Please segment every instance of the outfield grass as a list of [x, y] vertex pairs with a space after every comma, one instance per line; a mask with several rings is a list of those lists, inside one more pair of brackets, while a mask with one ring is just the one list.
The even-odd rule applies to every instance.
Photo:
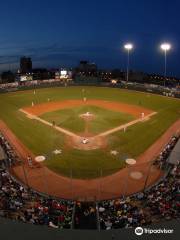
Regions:
[[89, 112], [94, 115], [94, 119], [88, 122], [88, 132], [96, 134], [112, 128], [114, 128], [128, 122], [132, 121], [134, 118], [132, 115], [124, 113], [112, 111], [98, 107], [94, 106], [87, 105], [87, 106], [74, 107], [70, 109], [70, 108], [57, 111], [49, 112], [41, 115], [40, 117], [49, 122], [51, 122], [55, 121], [56, 125], [69, 130], [75, 133], [81, 133], [85, 131], [86, 125], [85, 120], [80, 117], [80, 115]]
[[[35, 96], [32, 90], [28, 91], [3, 94], [0, 95], [0, 117], [10, 128], [17, 136], [35, 155], [44, 154], [48, 157], [45, 163], [48, 167], [57, 172], [66, 175], [70, 175], [70, 168], [73, 168], [73, 177], [82, 178], [92, 178], [99, 175], [99, 170], [102, 169], [109, 173], [117, 171], [124, 166], [124, 161], [126, 157], [136, 157], [143, 152], [158, 138], [163, 134], [168, 127], [180, 117], [180, 101], [176, 99], [172, 99], [156, 95], [131, 91], [117, 89], [92, 87], [84, 87], [87, 99], [98, 99], [128, 103], [129, 104], [139, 105], [157, 112], [157, 114], [148, 121], [131, 126], [125, 133], [121, 132], [117, 132], [109, 136], [109, 147], [105, 150], [82, 151], [73, 149], [67, 149], [64, 144], [66, 139], [65, 139], [64, 135], [50, 127], [43, 124], [35, 120], [28, 119], [23, 113], [19, 112], [19, 109], [31, 105], [32, 101], [36, 104], [46, 102], [49, 97], [52, 101], [56, 101], [70, 99], [82, 99], [82, 87], [71, 87], [67, 88], [54, 88], [38, 89]], [[57, 149], [62, 149], [62, 154], [56, 156], [51, 152]], [[110, 153], [111, 150], [115, 150], [119, 151], [119, 156], [112, 156]], [[101, 128], [101, 124], [99, 122], [93, 131], [96, 131]], [[106, 121], [109, 129], [110, 122], [108, 118]], [[63, 124], [67, 124], [65, 120]], [[79, 131], [75, 126], [75, 130]], [[112, 125], [114, 124], [112, 120]]]

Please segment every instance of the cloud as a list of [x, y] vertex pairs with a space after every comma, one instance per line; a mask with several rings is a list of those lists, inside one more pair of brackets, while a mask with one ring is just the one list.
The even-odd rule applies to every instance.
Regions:
[[48, 46], [38, 46], [27, 48], [24, 50], [30, 55], [41, 55], [58, 54], [68, 54], [66, 55], [73, 54], [91, 53], [95, 53], [97, 54], [109, 50], [105, 47], [101, 46], [85, 45], [81, 46], [76, 45], [72, 46], [66, 45], [68, 46], [61, 46], [58, 44], [55, 43]]
[[33, 62], [33, 66], [36, 67], [36, 65], [41, 66], [45, 65], [51, 67], [51, 65], [61, 65], [59, 64], [72, 65], [76, 64], [81, 59], [93, 60], [95, 56], [101, 56], [109, 53], [114, 49], [108, 49], [104, 46], [93, 45], [89, 44], [85, 45], [61, 45], [58, 43], [53, 43], [45, 45], [36, 44], [24, 46], [6, 45], [2, 46], [1, 56], [0, 57], [0, 69], [9, 68], [9, 64], [16, 66], [17, 69], [19, 65], [19, 60], [21, 56], [27, 56], [31, 57]]
[[17, 63], [18, 62], [18, 58], [20, 57], [16, 56], [3, 56], [5, 57], [1, 56], [0, 57], [0, 65], [8, 64]]

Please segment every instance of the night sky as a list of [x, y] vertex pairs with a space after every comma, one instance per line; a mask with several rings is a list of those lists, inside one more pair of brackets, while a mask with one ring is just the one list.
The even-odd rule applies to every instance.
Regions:
[[172, 75], [180, 77], [180, 69], [179, 65], [180, 53], [180, 1], [176, 0], [118, 0], [102, 1], [104, 0], [92, 0], [88, 1], [82, 0], [31, 0], [27, 1], [23, 0], [1, 0], [0, 5], [0, 71], [9, 69], [13, 70], [19, 67], [19, 58], [24, 55], [32, 57], [33, 63], [33, 67], [72, 67], [77, 66], [80, 60], [88, 60], [97, 63], [99, 68], [118, 68], [125, 69], [126, 59], [126, 54], [123, 48], [124, 43], [131, 42], [136, 46], [131, 55], [131, 69], [141, 71], [159, 73], [163, 73], [164, 61], [163, 54], [160, 50], [159, 46], [163, 41], [172, 43], [172, 48], [168, 55], [168, 75]]

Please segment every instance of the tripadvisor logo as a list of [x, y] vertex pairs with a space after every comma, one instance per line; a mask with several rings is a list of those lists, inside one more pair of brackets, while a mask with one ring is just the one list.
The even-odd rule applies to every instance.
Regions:
[[172, 229], [167, 229], [163, 228], [163, 229], [161, 228], [157, 229], [153, 229], [147, 228], [137, 227], [135, 230], [135, 234], [141, 236], [139, 235], [146, 234], [171, 234], [175, 231]]
[[138, 235], [142, 235], [143, 233], [143, 228], [139, 227], [138, 226], [135, 230], [135, 234]]

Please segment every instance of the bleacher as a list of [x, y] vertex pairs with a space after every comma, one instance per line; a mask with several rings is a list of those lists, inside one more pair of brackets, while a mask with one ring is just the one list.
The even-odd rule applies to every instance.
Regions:
[[[0, 216], [27, 223], [38, 225], [45, 225], [53, 228], [66, 229], [94, 229], [103, 230], [125, 228], [148, 225], [165, 220], [180, 219], [180, 193], [179, 189], [180, 167], [179, 155], [177, 155], [176, 164], [175, 166], [171, 164], [164, 179], [151, 188], [132, 196], [97, 202], [68, 201], [70, 200], [57, 199], [51, 196], [46, 196], [31, 189], [18, 182], [14, 177], [10, 175], [9, 170], [14, 164], [18, 163], [12, 148], [4, 137], [0, 134], [0, 142], [1, 150], [7, 154], [6, 165], [0, 160]], [[158, 167], [163, 168], [163, 164], [168, 164], [168, 160], [171, 153], [179, 144], [179, 136], [172, 136], [172, 137], [154, 163]]]

